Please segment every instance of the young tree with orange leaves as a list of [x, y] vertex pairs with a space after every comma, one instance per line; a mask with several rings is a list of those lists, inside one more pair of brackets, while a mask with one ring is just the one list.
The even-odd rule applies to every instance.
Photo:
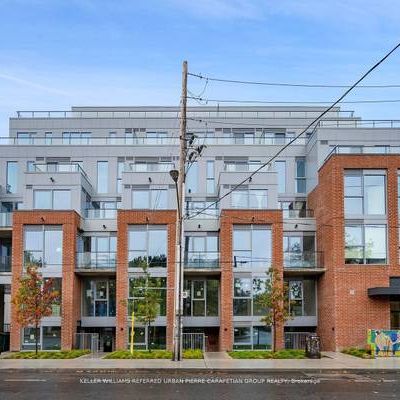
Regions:
[[37, 355], [38, 349], [39, 327], [42, 317], [52, 316], [52, 306], [60, 302], [60, 293], [54, 289], [54, 284], [53, 279], [49, 278], [44, 279], [35, 266], [28, 266], [26, 270], [26, 274], [20, 278], [18, 290], [12, 301], [16, 309], [17, 322], [23, 327], [34, 326], [35, 330], [35, 352]]

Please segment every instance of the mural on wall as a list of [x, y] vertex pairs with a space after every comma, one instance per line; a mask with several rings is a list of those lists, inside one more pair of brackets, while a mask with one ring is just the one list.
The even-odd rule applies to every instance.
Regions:
[[368, 343], [371, 347], [371, 354], [376, 357], [400, 357], [400, 330], [368, 330]]

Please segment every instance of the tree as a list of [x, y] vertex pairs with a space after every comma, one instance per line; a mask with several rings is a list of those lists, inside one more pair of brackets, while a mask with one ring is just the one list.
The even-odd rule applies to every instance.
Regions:
[[280, 271], [276, 267], [271, 267], [268, 272], [269, 278], [266, 280], [264, 292], [259, 294], [256, 300], [257, 305], [267, 313], [261, 319], [267, 326], [271, 326], [273, 339], [272, 347], [272, 351], [276, 352], [276, 325], [283, 325], [287, 320], [291, 319], [289, 308], [289, 302], [288, 289], [287, 285], [283, 283]]
[[147, 328], [148, 349], [151, 353], [151, 344], [150, 329], [151, 325], [159, 314], [161, 299], [159, 292], [156, 287], [150, 286], [150, 274], [148, 271], [148, 265], [145, 261], [141, 264], [144, 274], [144, 279], [145, 285], [143, 289], [141, 299], [137, 303], [136, 310], [137, 316], [139, 321], [144, 324]]
[[34, 326], [35, 330], [35, 353], [37, 354], [38, 350], [39, 328], [40, 322], [43, 317], [51, 316], [52, 312], [52, 305], [60, 303], [60, 293], [54, 289], [54, 284], [53, 279], [49, 278], [44, 279], [35, 266], [29, 265], [26, 270], [26, 274], [20, 278], [18, 290], [11, 302], [16, 306], [16, 318], [18, 323], [23, 327]]

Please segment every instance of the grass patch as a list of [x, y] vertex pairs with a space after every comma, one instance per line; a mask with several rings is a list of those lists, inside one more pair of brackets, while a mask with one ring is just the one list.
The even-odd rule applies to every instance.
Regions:
[[263, 350], [249, 350], [247, 351], [234, 351], [228, 352], [229, 356], [235, 359], [302, 359], [306, 358], [304, 350], [280, 350], [275, 352]]
[[342, 353], [353, 356], [366, 359], [372, 359], [374, 358], [370, 350], [368, 350], [360, 348], [350, 348], [342, 350]]
[[71, 359], [83, 356], [91, 352], [88, 350], [72, 350], [70, 351], [40, 351], [36, 354], [35, 352], [31, 351], [25, 351], [12, 353], [4, 358], [7, 359]]
[[[120, 351], [115, 351], [109, 354], [104, 357], [106, 359], [172, 359], [172, 352], [164, 350], [153, 350], [150, 352], [147, 350], [135, 350], [132, 355], [129, 350], [118, 350]], [[203, 354], [201, 350], [184, 350], [183, 356], [187, 359], [203, 359]]]

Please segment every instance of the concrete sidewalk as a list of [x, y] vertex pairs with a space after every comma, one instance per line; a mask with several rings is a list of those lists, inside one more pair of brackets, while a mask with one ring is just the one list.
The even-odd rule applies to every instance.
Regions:
[[304, 359], [304, 360], [295, 359], [281, 360], [238, 360], [227, 357], [226, 353], [214, 354], [206, 354], [204, 359], [200, 360], [185, 360], [181, 362], [175, 362], [163, 359], [155, 360], [111, 360], [87, 356], [75, 359], [67, 360], [16, 360], [0, 359], [0, 370], [9, 369], [58, 369], [91, 370], [139, 369], [156, 370], [160, 369], [175, 370], [267, 370], [382, 370], [400, 370], [400, 358], [362, 359], [340, 353], [332, 352], [325, 352], [323, 358], [319, 360]]

